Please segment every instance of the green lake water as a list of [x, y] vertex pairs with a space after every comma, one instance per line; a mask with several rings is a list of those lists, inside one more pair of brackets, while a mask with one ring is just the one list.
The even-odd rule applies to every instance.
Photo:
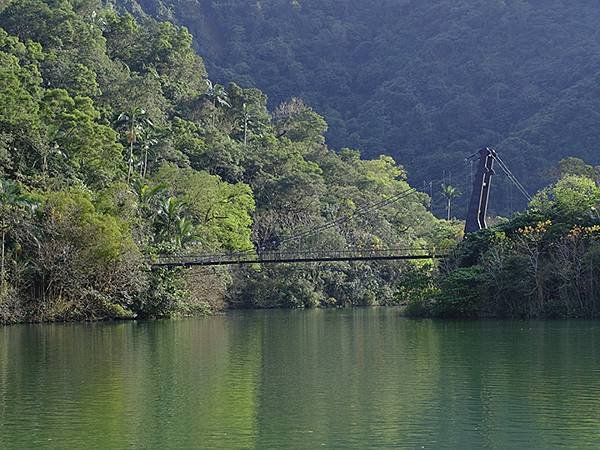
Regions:
[[333, 448], [590, 448], [600, 448], [600, 322], [417, 321], [401, 318], [396, 309], [360, 309], [356, 310], [252, 311], [199, 319], [107, 324], [29, 325], [0, 328], [0, 448]]

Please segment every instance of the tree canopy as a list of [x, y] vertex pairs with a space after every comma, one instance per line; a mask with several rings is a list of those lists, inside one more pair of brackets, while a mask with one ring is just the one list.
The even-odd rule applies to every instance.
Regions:
[[[269, 95], [272, 107], [295, 95], [313, 106], [329, 122], [328, 141], [336, 150], [348, 146], [362, 149], [370, 158], [385, 153], [404, 163], [415, 186], [437, 178], [437, 174], [482, 147], [494, 146], [528, 189], [533, 192], [549, 183], [544, 170], [571, 154], [600, 165], [598, 143], [600, 43], [596, 29], [600, 14], [600, 5], [594, 1], [478, 0], [393, 1], [331, 0], [262, 0], [254, 3], [244, 0], [214, 1], [206, 0], [137, 0], [135, 12], [172, 19], [188, 27], [196, 37], [195, 46], [203, 54], [212, 77], [222, 82], [232, 80], [241, 85], [258, 87]], [[496, 179], [491, 206], [496, 213], [509, 214], [514, 206], [525, 207], [524, 199], [513, 199], [506, 180]], [[457, 200], [457, 213], [464, 213], [467, 196]], [[438, 214], [444, 214], [440, 203]]]
[[[347, 263], [272, 268], [151, 270], [150, 265], [158, 255], [274, 250], [366, 248], [453, 245], [458, 225], [437, 220], [430, 212], [427, 195], [417, 194], [365, 216], [351, 215], [365, 205], [380, 201], [409, 188], [406, 172], [389, 155], [365, 161], [357, 150], [345, 149], [337, 153], [324, 144], [328, 125], [322, 116], [298, 98], [290, 98], [272, 109], [263, 91], [231, 82], [217, 83], [208, 79], [202, 59], [193, 51], [191, 34], [173, 23], [127, 14], [93, 1], [57, 0], [11, 0], [0, 5], [0, 232], [0, 322], [160, 317], [201, 312], [222, 306], [278, 306], [292, 307], [396, 303], [395, 282], [404, 265]], [[290, 237], [333, 220], [337, 223], [325, 233], [291, 241]]]

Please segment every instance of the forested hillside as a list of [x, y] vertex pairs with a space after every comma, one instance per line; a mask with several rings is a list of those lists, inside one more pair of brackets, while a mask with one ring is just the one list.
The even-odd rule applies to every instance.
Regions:
[[408, 189], [405, 171], [388, 156], [364, 161], [355, 149], [336, 153], [325, 146], [326, 121], [303, 102], [293, 98], [269, 111], [266, 96], [258, 89], [213, 83], [208, 79], [202, 59], [192, 50], [192, 35], [171, 23], [119, 13], [92, 0], [13, 0], [0, 5], [0, 322], [160, 317], [206, 311], [225, 306], [300, 307], [304, 306], [389, 304], [396, 302], [397, 284], [403, 265], [352, 263], [232, 270], [151, 270], [150, 264], [159, 254], [252, 251], [259, 249], [342, 249], [349, 246], [379, 249], [399, 247], [452, 245], [457, 227], [435, 219], [428, 210], [428, 197], [421, 193], [362, 217], [340, 221], [325, 233], [302, 241], [285, 242], [287, 237], [341, 217], [347, 218], [364, 204], [380, 201]]
[[[495, 146], [531, 191], [548, 183], [543, 170], [568, 155], [581, 157], [596, 165], [600, 162], [597, 146], [600, 139], [600, 36], [596, 30], [600, 15], [600, 3], [590, 0], [425, 0], [264, 0], [251, 2], [244, 0], [139, 0], [143, 10], [154, 16], [171, 18], [188, 27], [196, 37], [195, 46], [206, 59], [210, 73], [218, 80], [233, 80], [244, 86], [257, 86], [268, 94], [273, 106], [295, 95], [307, 101], [329, 122], [328, 140], [337, 149], [347, 146], [364, 150], [369, 157], [386, 153], [403, 162], [418, 185], [482, 146]], [[495, 212], [511, 213], [511, 192], [499, 179], [492, 203]], [[139, 5], [126, 0], [120, 3], [139, 13]]]

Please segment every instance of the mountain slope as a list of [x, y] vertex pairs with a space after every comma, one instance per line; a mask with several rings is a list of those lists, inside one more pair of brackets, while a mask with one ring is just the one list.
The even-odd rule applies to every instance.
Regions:
[[[574, 3], [567, 0], [434, 0], [379, 0], [371, 2], [356, 0], [266, 0], [251, 2], [236, 0], [216, 2], [205, 0], [141, 0], [141, 7], [151, 15], [168, 16], [187, 26], [195, 37], [197, 49], [206, 57], [208, 70], [216, 80], [233, 80], [265, 90], [273, 105], [295, 95], [303, 98], [325, 116], [330, 125], [328, 141], [338, 148], [346, 146], [359, 148], [371, 155], [387, 152], [406, 165], [415, 182], [428, 181], [431, 173], [439, 173], [447, 164], [485, 144], [497, 146], [532, 190], [546, 182], [538, 177], [545, 167], [568, 155], [583, 157], [596, 164], [600, 161], [594, 146], [600, 134], [593, 126], [597, 109], [590, 89], [600, 70], [600, 35], [596, 27], [600, 16], [600, 3], [585, 0]], [[498, 193], [499, 210], [506, 203], [502, 193]]]

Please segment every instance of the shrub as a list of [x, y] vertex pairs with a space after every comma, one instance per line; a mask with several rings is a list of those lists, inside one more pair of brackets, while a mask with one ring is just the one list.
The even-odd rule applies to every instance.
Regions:
[[440, 292], [435, 296], [431, 305], [431, 312], [433, 316], [443, 318], [471, 318], [480, 316], [481, 306], [481, 289], [479, 288], [482, 278], [482, 272], [480, 267], [476, 266], [467, 268], [460, 268], [452, 272], [440, 282]]

